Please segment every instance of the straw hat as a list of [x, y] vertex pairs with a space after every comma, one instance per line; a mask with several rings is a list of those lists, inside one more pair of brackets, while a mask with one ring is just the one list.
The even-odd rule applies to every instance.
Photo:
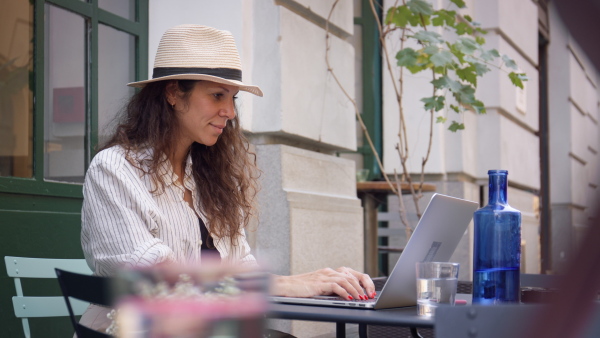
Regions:
[[242, 71], [240, 59], [233, 37], [230, 32], [218, 30], [211, 27], [187, 24], [173, 27], [166, 31], [161, 38], [155, 60], [152, 79], [129, 83], [128, 86], [137, 87], [143, 87], [148, 83], [165, 80], [183, 79], [194, 80], [204, 80], [236, 86], [241, 90], [260, 96], [264, 95], [258, 86], [247, 85], [241, 82], [242, 78]]

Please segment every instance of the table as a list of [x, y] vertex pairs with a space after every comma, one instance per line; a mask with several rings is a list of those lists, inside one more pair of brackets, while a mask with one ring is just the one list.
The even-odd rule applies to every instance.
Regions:
[[359, 324], [359, 333], [360, 337], [366, 337], [366, 325], [376, 325], [401, 326], [415, 328], [433, 328], [435, 321], [431, 318], [418, 316], [416, 311], [416, 306], [381, 310], [376, 310], [319, 306], [289, 304], [271, 303], [267, 316], [270, 318], [300, 320], [311, 321], [336, 322], [336, 337], [340, 338], [345, 337], [345, 323]]
[[[371, 276], [378, 276], [378, 225], [377, 210], [382, 201], [386, 201], [388, 195], [393, 194], [392, 190], [388, 183], [384, 181], [370, 181], [366, 182], [357, 182], [357, 192], [360, 199], [364, 212], [365, 256], [365, 272]], [[422, 192], [434, 192], [437, 188], [432, 184], [423, 184]], [[402, 194], [410, 194], [410, 189], [409, 184], [405, 182], [401, 184]], [[420, 185], [417, 183], [413, 183], [413, 187], [416, 191]]]

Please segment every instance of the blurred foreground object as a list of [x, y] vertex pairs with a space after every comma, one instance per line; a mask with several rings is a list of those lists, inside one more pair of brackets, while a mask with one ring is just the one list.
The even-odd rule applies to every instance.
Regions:
[[172, 266], [168, 265], [146, 269], [122, 270], [115, 282], [115, 291], [122, 296], [117, 304], [116, 309], [111, 315], [114, 321], [109, 333], [125, 338], [144, 337], [234, 337], [252, 338], [263, 336], [269, 283], [269, 274], [255, 268], [203, 263], [201, 267], [187, 266]]
[[592, 326], [596, 327], [593, 318], [598, 306], [598, 292], [600, 288], [600, 246], [598, 242], [600, 238], [600, 226], [597, 222], [600, 218], [600, 209], [597, 208], [594, 218], [590, 219], [587, 232], [576, 254], [572, 256], [571, 263], [565, 274], [561, 276], [558, 285], [558, 292], [552, 294], [549, 300], [549, 304], [542, 309], [536, 319], [532, 321], [528, 333], [523, 337], [543, 337], [548, 338], [583, 337], [585, 332]]

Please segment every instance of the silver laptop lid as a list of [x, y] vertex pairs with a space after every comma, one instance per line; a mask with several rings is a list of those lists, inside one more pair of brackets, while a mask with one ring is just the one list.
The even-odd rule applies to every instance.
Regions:
[[478, 207], [478, 203], [440, 194], [434, 194], [424, 212], [410, 239], [406, 245], [402, 253], [379, 296], [374, 308], [379, 309], [416, 305], [416, 276], [415, 263], [423, 261], [448, 261], [458, 245], [470, 222], [474, 213]]

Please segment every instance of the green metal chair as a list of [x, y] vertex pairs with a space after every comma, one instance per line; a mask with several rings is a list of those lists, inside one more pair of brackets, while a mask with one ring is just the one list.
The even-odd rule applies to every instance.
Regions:
[[[5, 256], [4, 258], [8, 276], [14, 278], [16, 293], [12, 298], [13, 307], [15, 316], [22, 319], [23, 330], [26, 338], [30, 338], [31, 334], [29, 324], [29, 318], [70, 316], [63, 296], [25, 296], [23, 290], [21, 283], [21, 278], [56, 278], [55, 268], [58, 268], [83, 274], [91, 275], [92, 273], [84, 259], [58, 259], [36, 258]], [[75, 314], [80, 315], [86, 310], [89, 303], [76, 300], [71, 303]]]

